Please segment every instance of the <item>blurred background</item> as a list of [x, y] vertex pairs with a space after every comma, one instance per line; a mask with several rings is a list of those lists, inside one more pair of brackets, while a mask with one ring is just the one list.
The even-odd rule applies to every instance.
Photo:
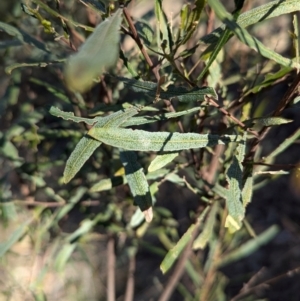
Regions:
[[[101, 179], [113, 176], [121, 167], [117, 153], [106, 145], [93, 155], [69, 184], [64, 184], [62, 179], [65, 163], [77, 143], [87, 129], [84, 125], [57, 118], [49, 114], [50, 106], [56, 106], [84, 117], [109, 110], [110, 106], [127, 102], [144, 103], [144, 97], [125, 90], [115, 81], [106, 79], [84, 95], [75, 95], [66, 89], [63, 82], [63, 59], [73, 53], [89, 33], [85, 27], [95, 27], [101, 20], [99, 12], [110, 4], [95, 1], [65, 0], [41, 1], [66, 19], [55, 16], [35, 1], [2, 0], [0, 4], [0, 193], [1, 206], [0, 241], [0, 301], [59, 300], [110, 300], [281, 300], [300, 301], [300, 171], [295, 166], [300, 163], [299, 139], [275, 158], [274, 168], [289, 172], [261, 175], [256, 177], [252, 201], [247, 208], [246, 215], [249, 228], [244, 227], [233, 235], [225, 234], [221, 227], [216, 229], [208, 247], [187, 253], [188, 261], [178, 263], [187, 266], [177, 279], [178, 264], [163, 276], [159, 266], [167, 252], [186, 231], [195, 219], [195, 212], [200, 212], [205, 207], [197, 194], [193, 192], [179, 179], [163, 180], [156, 195], [155, 218], [151, 224], [143, 224], [135, 228], [128, 226], [136, 209], [127, 187], [122, 186], [98, 193], [89, 190], [92, 185]], [[247, 98], [251, 105], [252, 117], [267, 115], [273, 111], [296, 76], [295, 70], [286, 71], [270, 85], [247, 95], [248, 90], [262, 82], [265, 76], [279, 71], [280, 67], [251, 50], [233, 37], [222, 51], [219, 57], [217, 91], [224, 99], [224, 105], [239, 98]], [[293, 36], [293, 14], [286, 14], [250, 26], [247, 30], [269, 48], [287, 57], [294, 57]], [[294, 122], [272, 128], [260, 146], [259, 157], [265, 156], [298, 130], [300, 123], [299, 109], [286, 109], [282, 116]], [[128, 8], [141, 33], [148, 29], [147, 36], [155, 35], [154, 1], [132, 1]], [[199, 27], [184, 49], [193, 47], [199, 39], [221, 24], [207, 6], [203, 12]], [[121, 47], [134, 70], [143, 73], [147, 68], [133, 40], [123, 34]], [[175, 32], [180, 23], [180, 11], [183, 5], [194, 1], [163, 0], [164, 11]], [[200, 71], [204, 62], [197, 63], [205, 47], [201, 43], [193, 55], [180, 63]], [[258, 244], [246, 245], [251, 239], [250, 229], [257, 234], [266, 233]], [[245, 1], [243, 11], [250, 10], [269, 1]], [[129, 77], [121, 59], [116, 68], [118, 74]], [[222, 1], [229, 12], [234, 10], [234, 1]], [[148, 153], [141, 161], [145, 164], [154, 156]], [[222, 257], [214, 248], [232, 256]], [[74, 26], [69, 18], [84, 26]], [[169, 289], [173, 290], [169, 297], [163, 294]], [[71, 45], [66, 32], [71, 35]], [[165, 124], [157, 126], [162, 131]], [[169, 126], [176, 130], [176, 123]], [[220, 265], [212, 264], [219, 259]], [[237, 250], [233, 257], [231, 250]], [[299, 11], [294, 15], [299, 19]]]

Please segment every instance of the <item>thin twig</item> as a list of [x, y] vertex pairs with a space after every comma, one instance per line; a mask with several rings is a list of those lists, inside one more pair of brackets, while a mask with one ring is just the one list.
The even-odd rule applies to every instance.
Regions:
[[215, 154], [213, 155], [210, 163], [207, 170], [203, 173], [203, 177], [209, 184], [213, 184], [217, 171], [219, 168], [220, 164], [220, 160], [219, 160], [223, 153], [225, 149], [225, 146], [220, 144], [215, 147]]
[[132, 301], [134, 298], [134, 291], [135, 277], [134, 277], [136, 265], [136, 259], [134, 255], [132, 256], [130, 256], [128, 274], [127, 283], [126, 287], [126, 291], [124, 301]]
[[[131, 36], [134, 40], [142, 53], [147, 63], [152, 70], [153, 73], [157, 81], [158, 84], [160, 79], [159, 70], [159, 65], [154, 66], [154, 65], [145, 48], [140, 38], [139, 37], [135, 27], [128, 11], [126, 7], [125, 8], [124, 6], [123, 11], [124, 16], [127, 21], [132, 34]], [[164, 100], [165, 104], [170, 112], [176, 112], [176, 111], [173, 106], [169, 100]], [[180, 120], [177, 123], [181, 132], [184, 132], [183, 126]]]
[[[289, 103], [293, 100], [293, 96], [297, 93], [300, 85], [300, 73], [299, 73], [293, 82], [284, 95], [282, 99], [278, 105], [272, 116], [275, 117], [279, 116]], [[248, 161], [249, 160], [252, 160], [260, 143], [264, 138], [267, 134], [269, 132], [270, 128], [265, 126], [260, 131], [258, 136], [253, 142], [250, 150], [246, 157]]]
[[185, 270], [186, 264], [186, 262], [192, 251], [192, 245], [195, 238], [197, 234], [199, 229], [198, 228], [200, 227], [195, 227], [195, 229], [192, 234], [190, 240], [182, 254], [176, 266], [172, 275], [169, 279], [163, 292], [158, 300], [159, 301], [168, 301], [170, 298]]
[[241, 127], [246, 130], [250, 133], [254, 135], [254, 136], [258, 138], [258, 134], [257, 132], [247, 128], [245, 124], [231, 114], [225, 109], [223, 108], [210, 97], [207, 97], [208, 100], [210, 104], [218, 109], [218, 110], [231, 119], [237, 124]]
[[154, 74], [157, 81], [159, 81], [160, 77], [157, 66], [154, 69], [154, 65], [145, 48], [138, 34], [130, 16], [128, 11], [126, 7], [123, 8], [123, 13], [125, 18], [128, 23], [130, 30], [131, 30], [133, 39], [134, 39], [142, 53], [147, 63], [153, 71]]
[[108, 241], [107, 248], [107, 259], [108, 257], [107, 266], [107, 301], [115, 301], [115, 262], [116, 260], [114, 246], [115, 248], [115, 242], [113, 237], [110, 237]]
[[262, 283], [252, 287], [246, 290], [243, 290], [237, 295], [233, 298], [232, 297], [231, 301], [236, 301], [249, 295], [256, 292], [257, 291], [265, 288], [269, 288], [270, 286], [283, 279], [289, 277], [289, 278], [295, 276], [295, 275], [300, 273], [300, 267], [298, 267], [285, 273], [270, 279], [265, 281]]

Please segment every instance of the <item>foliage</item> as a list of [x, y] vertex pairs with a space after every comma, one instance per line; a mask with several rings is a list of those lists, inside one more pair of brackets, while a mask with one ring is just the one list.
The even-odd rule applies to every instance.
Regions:
[[[236, 1], [235, 10], [231, 13], [217, 0], [196, 0], [182, 5], [173, 25], [162, 0], [153, 1], [152, 13], [135, 22], [129, 14], [139, 8], [135, 0], [106, 3], [84, 0], [69, 0], [47, 3], [40, 0], [27, 0], [16, 10], [14, 18], [0, 22], [3, 39], [0, 45], [9, 79], [0, 103], [2, 123], [1, 144], [1, 213], [4, 223], [11, 224], [22, 216], [22, 222], [0, 245], [0, 255], [5, 258], [15, 243], [23, 240], [24, 236], [39, 237], [39, 244], [34, 242], [37, 253], [52, 232], [52, 249], [48, 266], [38, 275], [42, 280], [47, 269], [62, 272], [87, 242], [93, 240], [93, 233], [103, 233], [109, 242], [122, 240], [120, 233], [127, 239], [121, 251], [131, 261], [145, 248], [161, 257], [161, 269], [163, 273], [172, 273], [175, 280], [162, 291], [159, 300], [168, 300], [176, 287], [185, 300], [224, 300], [227, 281], [221, 268], [248, 256], [273, 239], [280, 230], [275, 224], [257, 235], [245, 217], [257, 183], [266, 184], [283, 171], [272, 168], [276, 157], [292, 145], [300, 136], [299, 130], [284, 138], [276, 148], [264, 150], [263, 143], [270, 128], [283, 126], [294, 121], [283, 117], [281, 112], [293, 103], [299, 81], [289, 87], [278, 104], [273, 103], [262, 94], [299, 68], [299, 35], [295, 16], [293, 33], [294, 57], [289, 58], [268, 47], [245, 28], [284, 14], [292, 14], [300, 9], [299, 0], [273, 1], [242, 13], [245, 1]], [[188, 227], [182, 234], [172, 208], [163, 208], [157, 199], [167, 182], [193, 194], [196, 199], [196, 210], [190, 211]], [[239, 74], [239, 70], [228, 69], [227, 53], [231, 51], [233, 36], [249, 48], [247, 54], [250, 58], [244, 74]], [[199, 37], [200, 27], [213, 20], [213, 14], [206, 12], [213, 12], [224, 25]], [[32, 299], [46, 301], [46, 295], [37, 282], [31, 285]], [[65, 229], [72, 212], [81, 218], [69, 233]], [[161, 248], [147, 243], [147, 236], [153, 234], [159, 238]], [[193, 284], [188, 288], [179, 279], [185, 271]], [[257, 64], [266, 64], [258, 76], [252, 72]], [[127, 295], [132, 279], [129, 274], [127, 278]], [[262, 182], [261, 173], [270, 176]], [[244, 87], [237, 93], [233, 87]], [[114, 300], [108, 293], [107, 300]], [[95, 20], [101, 17], [99, 26]], [[261, 99], [258, 105], [254, 99]]]

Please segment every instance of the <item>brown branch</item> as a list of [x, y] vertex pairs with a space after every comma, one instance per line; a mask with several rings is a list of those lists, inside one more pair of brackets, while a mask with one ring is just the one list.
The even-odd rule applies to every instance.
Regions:
[[[154, 65], [145, 48], [140, 38], [139, 37], [135, 27], [132, 20], [126, 7], [123, 8], [123, 13], [126, 20], [131, 31], [131, 36], [134, 40], [139, 48], [147, 63], [151, 69], [157, 81], [158, 84], [160, 79], [159, 70], [159, 65], [155, 66]], [[176, 112], [176, 111], [173, 106], [169, 100], [164, 100], [165, 104], [170, 112]], [[182, 133], [184, 130], [181, 122], [179, 120], [177, 123]]]
[[142, 54], [144, 57], [147, 63], [150, 67], [152, 70], [157, 81], [159, 81], [160, 77], [158, 70], [158, 66], [154, 67], [154, 65], [145, 48], [138, 34], [130, 16], [128, 11], [126, 7], [123, 8], [123, 13], [126, 20], [132, 33], [132, 36], [140, 50], [141, 50]]
[[126, 291], [124, 301], [132, 301], [134, 298], [134, 289], [135, 279], [134, 277], [136, 265], [136, 260], [135, 255], [131, 255], [129, 261], [128, 277], [127, 280]]
[[[299, 94], [300, 78], [300, 73], [299, 73], [293, 82], [284, 95], [282, 99], [278, 105], [272, 116], [275, 117], [279, 116], [289, 103], [293, 100], [293, 96], [298, 92]], [[246, 157], [248, 161], [249, 160], [252, 160], [257, 150], [258, 146], [260, 143], [268, 133], [270, 129], [270, 127], [269, 127], [264, 126], [260, 131], [258, 136], [252, 143], [251, 149], [250, 150]]]
[[110, 237], [108, 241], [107, 248], [107, 296], [107, 301], [115, 301], [115, 264], [116, 260], [114, 246], [115, 248], [115, 242], [113, 237]]
[[246, 125], [238, 119], [231, 114], [225, 109], [223, 108], [210, 97], [207, 97], [207, 99], [211, 105], [215, 107], [226, 116], [230, 118], [232, 120], [242, 128], [252, 134], [256, 137], [258, 138], [258, 134], [257, 132], [250, 129], [246, 127]]
[[269, 288], [270, 286], [283, 279], [289, 277], [289, 278], [295, 276], [295, 275], [300, 273], [300, 267], [298, 267], [285, 273], [270, 279], [265, 281], [262, 283], [248, 289], [244, 290], [244, 289], [237, 295], [233, 298], [232, 297], [231, 301], [236, 301], [260, 290], [265, 288]]

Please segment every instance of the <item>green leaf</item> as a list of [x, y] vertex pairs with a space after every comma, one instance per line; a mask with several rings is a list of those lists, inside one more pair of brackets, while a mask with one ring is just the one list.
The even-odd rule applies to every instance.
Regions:
[[297, 14], [293, 14], [293, 31], [292, 35], [293, 41], [293, 49], [295, 54], [296, 60], [297, 63], [300, 64], [300, 42], [299, 25], [298, 18]]
[[78, 143], [68, 159], [66, 163], [66, 167], [65, 167], [63, 175], [63, 179], [64, 183], [68, 183], [77, 173], [94, 152], [101, 144], [99, 141], [92, 139], [87, 135], [84, 135]]
[[32, 2], [37, 4], [39, 7], [43, 9], [52, 16], [53, 16], [64, 21], [68, 22], [76, 27], [80, 27], [87, 31], [91, 32], [95, 29], [94, 28], [84, 25], [74, 21], [72, 18], [69, 18], [69, 19], [58, 13], [57, 10], [55, 10], [51, 8], [45, 3], [41, 0], [32, 0]]
[[207, 220], [206, 219], [205, 224], [202, 231], [199, 235], [195, 240], [193, 244], [193, 249], [195, 250], [200, 249], [204, 249], [211, 238], [213, 234], [213, 229], [215, 224], [216, 216], [218, 209], [218, 204], [216, 201], [211, 208], [210, 212], [209, 212]]
[[256, 175], [288, 175], [290, 172], [289, 171], [279, 170], [274, 171], [268, 170], [266, 171], [257, 171], [253, 174]]
[[0, 23], [0, 30], [1, 30], [12, 36], [13, 36], [18, 39], [21, 43], [25, 44], [29, 44], [32, 45], [45, 52], [50, 53], [50, 51], [46, 48], [45, 44], [36, 39], [25, 32], [23, 30], [19, 29], [16, 28], [11, 25], [1, 22]]
[[[206, 94], [218, 100], [218, 96], [215, 90], [211, 87], [207, 87], [195, 88], [191, 90], [188, 90], [183, 87], [178, 87], [172, 86], [168, 86], [167, 92], [161, 89], [159, 96], [162, 99], [168, 99], [172, 100], [174, 98], [178, 99], [178, 101], [183, 102], [204, 101]], [[154, 99], [157, 97], [157, 84], [153, 82], [139, 81], [134, 79], [130, 79], [122, 77], [118, 77], [116, 78], [123, 82], [126, 87], [138, 93], [144, 93], [148, 96]]]
[[208, 213], [209, 207], [206, 207], [205, 209], [197, 220], [196, 223], [192, 224], [181, 238], [173, 248], [169, 250], [162, 262], [160, 266], [160, 268], [163, 274], [164, 274], [172, 267], [174, 263], [180, 255], [183, 250], [185, 247], [189, 242], [193, 233], [200, 225], [203, 221], [207, 213]]
[[202, 109], [204, 107], [195, 107], [190, 109], [182, 111], [176, 112], [164, 113], [159, 115], [151, 116], [134, 117], [130, 119], [122, 124], [123, 127], [133, 126], [151, 123], [159, 121], [169, 120], [167, 119], [175, 118], [189, 114], [196, 112]]
[[258, 236], [254, 238], [243, 244], [243, 245], [229, 253], [222, 258], [218, 264], [219, 267], [224, 266], [241, 259], [246, 257], [250, 255], [260, 248], [262, 246], [266, 244], [275, 237], [275, 235], [279, 232], [279, 228], [277, 225], [273, 225]]
[[226, 178], [229, 184], [229, 189], [228, 193], [226, 197], [226, 202], [228, 210], [228, 215], [225, 222], [225, 227], [228, 227], [230, 232], [232, 233], [240, 229], [242, 225], [242, 221], [244, 217], [245, 213], [245, 209], [243, 205], [242, 199], [243, 179], [243, 168], [242, 163], [244, 159], [245, 151], [245, 144], [246, 138], [245, 134], [243, 139], [238, 146], [237, 149], [238, 154], [234, 156], [231, 164], [228, 169], [226, 174]]
[[197, 28], [199, 23], [200, 17], [205, 4], [205, 0], [196, 0], [194, 4], [193, 5], [193, 9], [191, 9], [191, 5], [190, 4], [186, 4], [182, 7], [180, 15], [181, 17], [181, 26], [180, 24], [181, 32], [181, 37], [180, 44], [182, 45], [186, 43], [190, 38]]
[[114, 187], [124, 184], [128, 183], [127, 182], [126, 178], [123, 176], [117, 176], [107, 179], [103, 179], [99, 181], [99, 182], [95, 184], [90, 188], [90, 192], [97, 192], [110, 190]]
[[186, 245], [187, 245], [191, 238], [193, 232], [195, 231], [197, 224], [192, 224], [185, 233], [180, 239], [176, 245], [171, 249], [169, 251], [163, 260], [160, 266], [160, 268], [163, 274], [164, 274], [172, 267], [174, 263], [180, 255]]
[[[286, 1], [279, 0], [271, 1], [268, 3], [257, 7], [240, 15], [237, 20], [238, 25], [244, 28], [262, 21], [285, 14], [298, 11], [300, 10], [300, 2], [297, 0], [284, 0]], [[200, 42], [207, 44], [211, 44], [216, 43], [225, 29], [225, 25], [224, 25], [214, 30], [212, 33], [201, 38]]]
[[19, 158], [18, 150], [12, 142], [8, 140], [4, 140], [6, 141], [3, 141], [0, 149], [0, 153], [3, 157], [4, 156], [12, 161], [15, 161], [16, 165], [20, 165], [22, 164], [24, 159], [20, 157]]
[[230, 37], [230, 30], [226, 28], [218, 40], [211, 54], [207, 63], [206, 64], [205, 68], [203, 68], [203, 69], [197, 78], [197, 81], [201, 80], [203, 77], [208, 71], [217, 57], [219, 53], [223, 47], [228, 41]]
[[10, 201], [3, 201], [3, 199], [8, 199], [6, 198], [5, 197], [5, 191], [2, 191], [6, 188], [4, 187], [1, 188], [1, 193], [2, 195], [0, 199], [1, 200], [0, 205], [0, 215], [3, 222], [16, 220], [17, 214], [17, 210], [15, 205], [14, 202]]
[[150, 164], [148, 168], [148, 172], [152, 172], [162, 168], [163, 167], [174, 160], [174, 159], [180, 154], [176, 152], [176, 153], [158, 154]]
[[290, 73], [293, 69], [294, 68], [288, 67], [282, 67], [278, 72], [271, 74], [266, 74], [264, 80], [260, 83], [256, 85], [245, 93], [244, 96], [246, 96], [252, 93], [254, 94], [259, 92], [264, 88], [268, 87], [274, 84], [277, 80], [281, 79], [286, 75]]
[[139, 36], [143, 41], [145, 45], [150, 46], [153, 40], [154, 34], [154, 33], [150, 25], [143, 20], [142, 20], [135, 22], [135, 26]]
[[[72, 153], [67, 161], [63, 177], [65, 183], [68, 183], [72, 179], [94, 152], [101, 144], [101, 142], [94, 139], [87, 135], [82, 137], [82, 138], [76, 146]], [[138, 108], [133, 106], [126, 110], [121, 110], [110, 115], [105, 117], [98, 117], [97, 119], [98, 121], [94, 127], [94, 128], [101, 127], [103, 130], [107, 127], [116, 127], [118, 126], [134, 115], [138, 113]], [[68, 118], [72, 117], [67, 113], [67, 114]]]
[[213, 146], [219, 144], [224, 144], [233, 141], [238, 141], [239, 137], [234, 135], [228, 135], [222, 136], [207, 134], [186, 133], [154, 132], [150, 132], [141, 130], [137, 130], [118, 128], [101, 128], [95, 126], [89, 130], [88, 135], [95, 139], [112, 146], [122, 148], [127, 150], [144, 151], [157, 151], [172, 152], [187, 149], [200, 148], [208, 146]]
[[172, 172], [172, 173], [167, 174], [165, 177], [165, 181], [169, 181], [180, 186], [185, 186], [186, 184], [185, 180], [182, 178], [184, 177], [182, 177], [177, 174]]
[[170, 170], [165, 168], [160, 168], [162, 169], [156, 170], [157, 171], [147, 173], [146, 178], [149, 180], [156, 180], [156, 179], [165, 177], [166, 175], [170, 173]]
[[243, 206], [245, 207], [251, 202], [253, 191], [253, 180], [252, 173], [246, 180], [243, 188], [242, 193]]
[[63, 245], [61, 249], [56, 256], [54, 264], [55, 269], [59, 272], [62, 272], [65, 268], [66, 265], [72, 254], [77, 246], [76, 242], [72, 244], [68, 243], [69, 244], [63, 244]]
[[[228, 41], [230, 37], [231, 32], [230, 31], [227, 27], [222, 33], [215, 46], [214, 47], [213, 51], [212, 51], [208, 61], [206, 64], [205, 68], [201, 71], [200, 75], [197, 77], [197, 81], [199, 81], [206, 73], [211, 67], [213, 63], [217, 57], [219, 53], [223, 47]], [[238, 7], [233, 14], [233, 20], [236, 20], [240, 13], [240, 11], [242, 7]], [[237, 3], [236, 1], [236, 5], [237, 7]]]
[[53, 61], [44, 62], [26, 63], [16, 63], [5, 68], [5, 72], [8, 74], [12, 74], [10, 73], [15, 69], [19, 68], [32, 67], [41, 67], [43, 68], [49, 66], [47, 65], [52, 65], [56, 63], [59, 63], [65, 61], [64, 58], [63, 60], [59, 60]]
[[282, 142], [274, 151], [265, 158], [266, 163], [267, 162], [281, 153], [286, 149], [298, 139], [299, 139], [300, 135], [300, 129], [299, 129], [289, 137]]
[[168, 22], [167, 18], [165, 14], [162, 9], [162, 0], [155, 0], [155, 14], [157, 22], [157, 46], [163, 48], [166, 54], [170, 54], [172, 49], [173, 43], [171, 31]]
[[152, 206], [152, 199], [147, 180], [142, 168], [138, 162], [137, 157], [135, 153], [130, 151], [123, 151], [123, 149], [120, 153], [120, 158], [122, 162], [125, 169], [125, 175], [132, 194], [133, 195], [135, 204], [138, 206], [143, 213], [147, 222], [151, 222], [153, 217]]
[[254, 124], [256, 124], [262, 126], [269, 126], [280, 125], [290, 123], [294, 121], [292, 120], [281, 117], [258, 117], [260, 118], [255, 118], [248, 120], [244, 122], [247, 126], [251, 126]]
[[[48, 82], [40, 80], [36, 78], [32, 78], [32, 77], [28, 80], [33, 83], [41, 86], [51, 93], [56, 97], [64, 102], [68, 104], [70, 104], [70, 101], [68, 97], [66, 96], [65, 91], [62, 90], [57, 87], [57, 86], [49, 84]], [[78, 105], [81, 106], [80, 102]]]
[[98, 123], [93, 127], [96, 128], [115, 128], [122, 125], [125, 122], [130, 118], [138, 113], [140, 109], [140, 107], [136, 106], [129, 106], [131, 107], [116, 112], [105, 117], [98, 117]]
[[95, 0], [79, 0], [84, 3], [89, 7], [93, 9], [94, 11], [99, 13], [99, 12], [104, 14], [106, 13], [106, 9], [104, 5], [101, 1]]
[[50, 188], [48, 189], [47, 194], [52, 197], [56, 201], [65, 203], [67, 203], [63, 206], [58, 210], [55, 218], [56, 222], [57, 222], [66, 216], [74, 207], [81, 199], [87, 189], [84, 187], [80, 187], [76, 189], [71, 198], [67, 202], [63, 199]]
[[67, 86], [72, 90], [80, 92], [85, 92], [92, 86], [93, 80], [101, 75], [107, 67], [108, 68], [113, 67], [116, 62], [119, 55], [119, 46], [120, 34], [119, 30], [122, 19], [121, 14], [122, 10], [118, 9], [113, 16], [100, 23], [94, 31], [75, 55], [70, 57], [66, 65], [64, 74]]
[[300, 68], [299, 64], [290, 59], [284, 57], [274, 51], [270, 50], [265, 46], [258, 40], [249, 34], [245, 29], [235, 22], [233, 16], [229, 14], [221, 3], [217, 0], [208, 0], [208, 4], [212, 7], [219, 19], [238, 37], [240, 41], [249, 46], [249, 47], [265, 57], [273, 60], [279, 64], [287, 67]]
[[0, 258], [18, 241], [20, 240], [27, 230], [27, 227], [32, 220], [30, 219], [21, 224], [10, 236], [6, 241], [0, 243]]
[[79, 228], [67, 237], [67, 241], [70, 242], [71, 242], [78, 239], [82, 236], [86, 234], [92, 230], [96, 223], [96, 221], [95, 220], [85, 219], [80, 224]]
[[10, 47], [21, 46], [22, 44], [22, 42], [17, 39], [14, 39], [10, 40], [0, 41], [0, 49], [6, 49]]
[[49, 112], [54, 116], [62, 118], [66, 120], [70, 120], [77, 123], [82, 122], [87, 123], [85, 124], [91, 125], [95, 124], [98, 120], [98, 118], [92, 118], [94, 119], [78, 117], [73, 114], [75, 113], [69, 112], [65, 112], [56, 107], [53, 107], [52, 105]]

